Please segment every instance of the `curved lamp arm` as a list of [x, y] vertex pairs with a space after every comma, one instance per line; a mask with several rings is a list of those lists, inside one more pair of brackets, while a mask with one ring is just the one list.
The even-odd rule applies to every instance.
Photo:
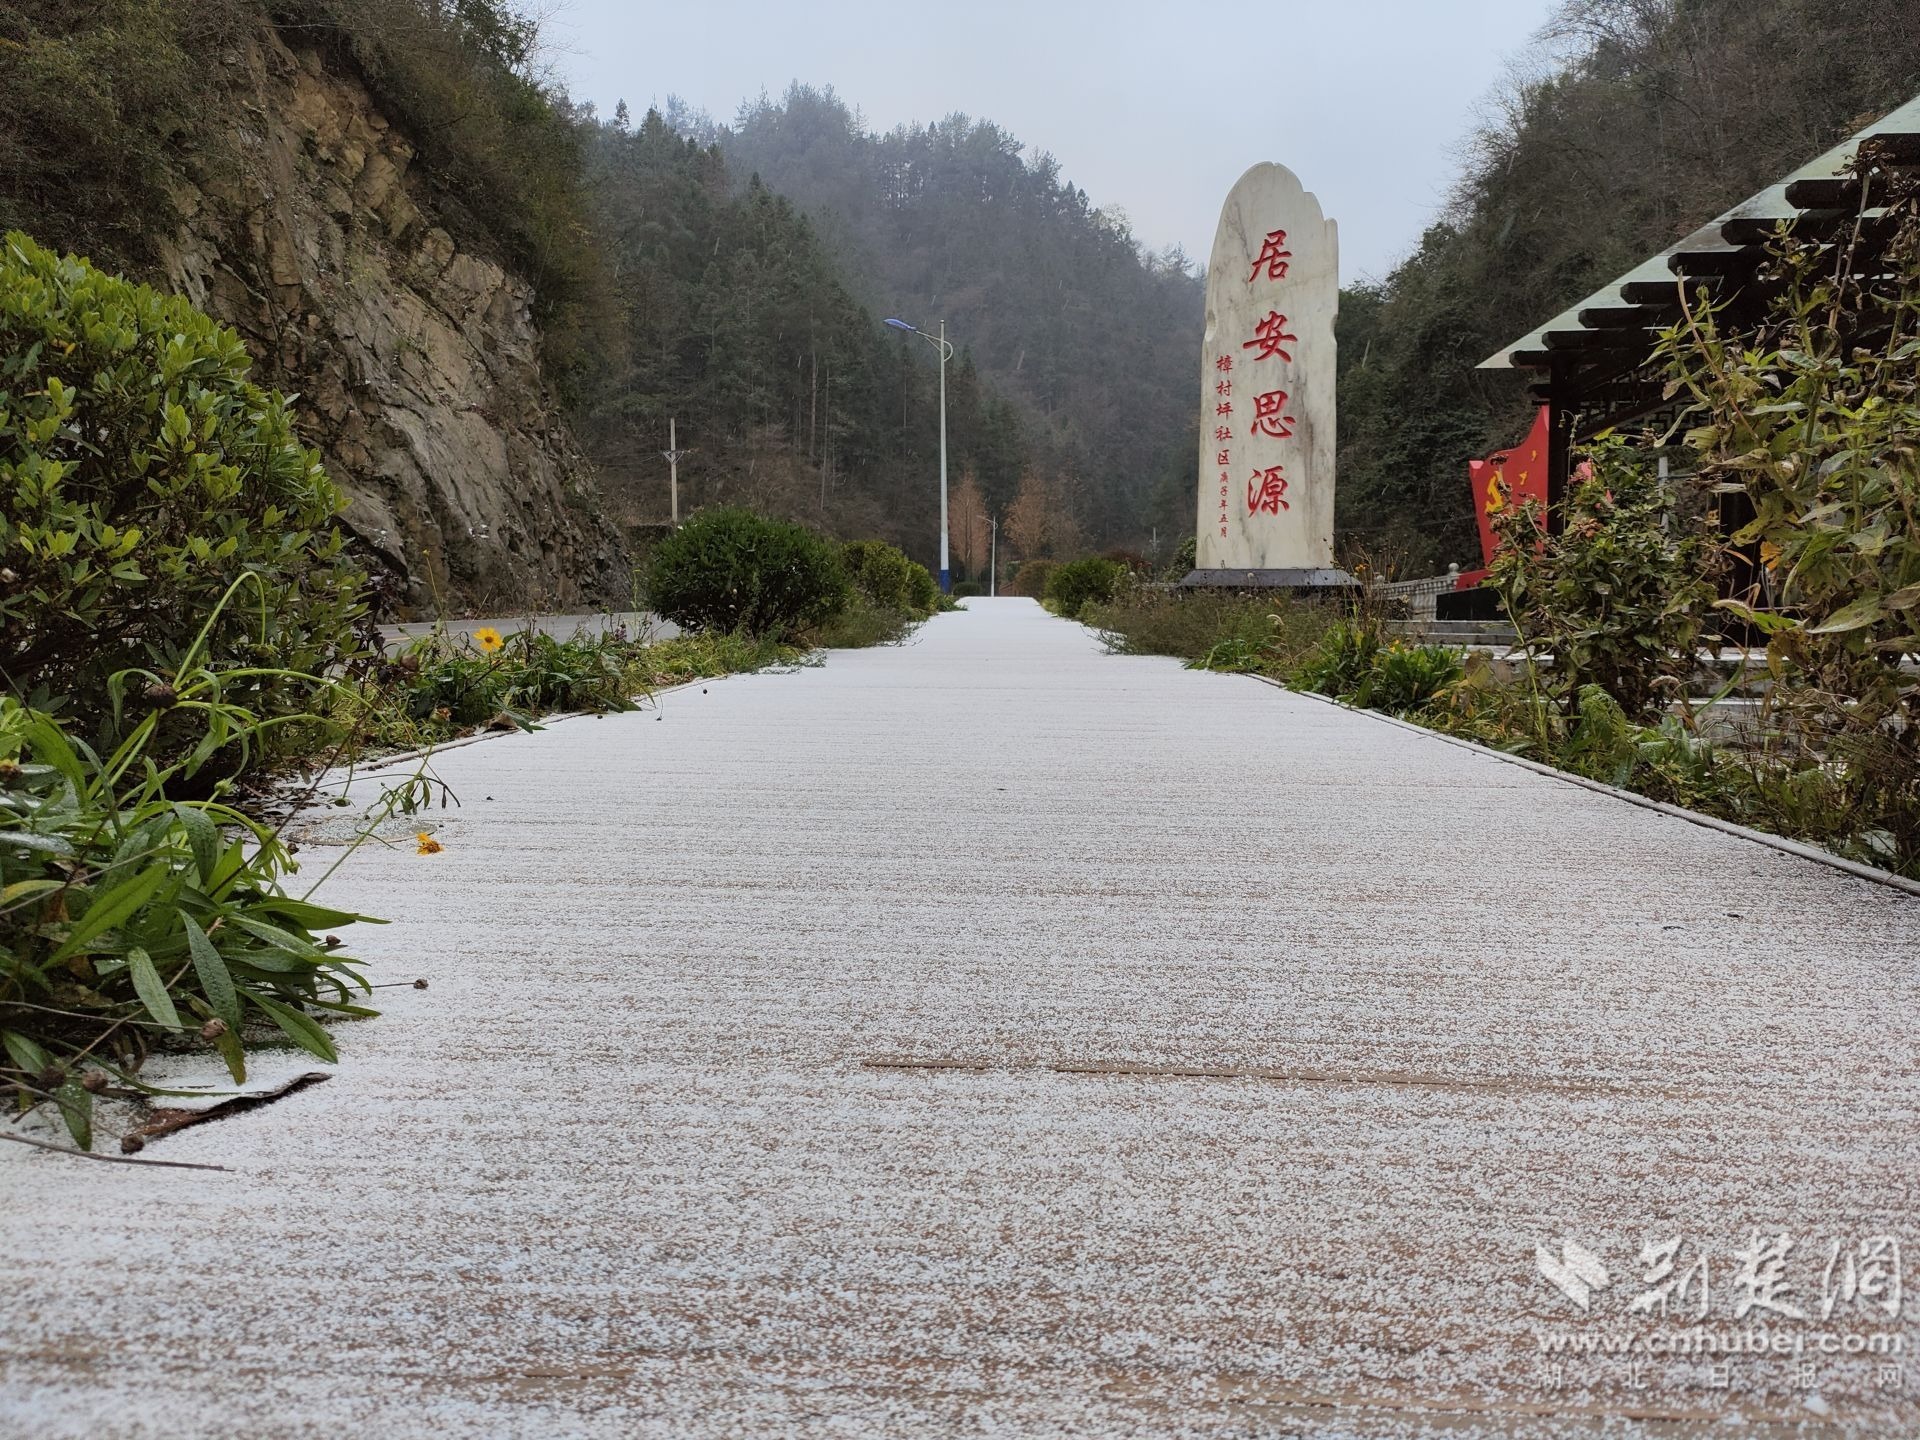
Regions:
[[943, 340], [922, 330], [906, 321], [888, 316], [884, 321], [887, 326], [918, 335], [934, 346], [941, 354], [943, 362], [951, 359], [955, 349], [953, 342]]

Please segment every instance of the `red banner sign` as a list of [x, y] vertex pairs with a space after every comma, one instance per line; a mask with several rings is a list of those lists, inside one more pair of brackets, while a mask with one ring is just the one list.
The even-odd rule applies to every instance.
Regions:
[[1546, 505], [1549, 437], [1549, 409], [1542, 406], [1530, 434], [1517, 446], [1468, 463], [1485, 566], [1491, 566], [1496, 549], [1495, 518], [1529, 497]]

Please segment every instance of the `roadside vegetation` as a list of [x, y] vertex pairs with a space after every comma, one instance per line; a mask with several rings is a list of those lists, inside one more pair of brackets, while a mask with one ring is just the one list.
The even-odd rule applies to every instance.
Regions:
[[[421, 752], [473, 731], [530, 729], [557, 713], [627, 711], [663, 686], [802, 660], [814, 647], [894, 643], [945, 603], [928, 572], [889, 544], [840, 544], [803, 527], [736, 509], [704, 513], [655, 546], [644, 589], [686, 632], [665, 638], [613, 628], [562, 639], [526, 629], [437, 633], [393, 648], [375, 625], [368, 578], [335, 522], [343, 501], [314, 454], [298, 441], [283, 397], [253, 384], [241, 340], [178, 299], [53, 253], [14, 232], [0, 254], [0, 824], [0, 1082], [21, 1112], [55, 1111], [81, 1149], [95, 1143], [94, 1097], [150, 1093], [137, 1072], [155, 1050], [217, 1053], [237, 1084], [259, 1045], [292, 1045], [333, 1061], [327, 1022], [369, 1016], [370, 983], [339, 932], [376, 920], [315, 905], [283, 828], [323, 773], [394, 751]], [[366, 810], [357, 843], [394, 844], [392, 822], [450, 798], [425, 761]], [[422, 831], [418, 854], [442, 848]]]
[[1759, 332], [1729, 339], [1704, 297], [1662, 342], [1673, 392], [1687, 401], [1680, 481], [1659, 478], [1658, 456], [1676, 457], [1669, 431], [1605, 435], [1582, 456], [1561, 529], [1550, 534], [1537, 510], [1517, 509], [1506, 518], [1492, 579], [1520, 641], [1512, 656], [1405, 643], [1396, 638], [1375, 592], [1351, 608], [1129, 586], [1077, 611], [1118, 652], [1180, 655], [1197, 667], [1259, 674], [1696, 810], [1823, 846], [1848, 857], [1920, 879], [1920, 452], [1920, 193], [1874, 172], [1895, 232], [1870, 283], [1836, 283], [1833, 251], [1782, 237], [1775, 245], [1780, 296]]

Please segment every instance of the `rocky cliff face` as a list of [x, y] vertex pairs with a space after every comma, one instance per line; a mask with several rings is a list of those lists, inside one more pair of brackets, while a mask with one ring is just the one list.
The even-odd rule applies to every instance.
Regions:
[[246, 337], [265, 382], [297, 394], [303, 430], [350, 501], [344, 522], [401, 580], [402, 603], [415, 613], [467, 607], [499, 614], [527, 608], [574, 608], [626, 597], [627, 577], [621, 537], [603, 513], [592, 474], [540, 370], [540, 337], [529, 287], [486, 256], [457, 244], [412, 165], [414, 149], [357, 80], [265, 34], [223, 60], [241, 75], [238, 132], [226, 155], [194, 164], [176, 196], [185, 222], [161, 253], [167, 282]]

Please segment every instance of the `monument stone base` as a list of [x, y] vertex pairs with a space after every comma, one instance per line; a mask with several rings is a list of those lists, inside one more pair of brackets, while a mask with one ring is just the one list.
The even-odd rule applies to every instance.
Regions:
[[1336, 568], [1286, 568], [1246, 570], [1216, 569], [1194, 569], [1179, 584], [1183, 588], [1320, 590], [1341, 589], [1360, 589], [1359, 582], [1346, 571]]

